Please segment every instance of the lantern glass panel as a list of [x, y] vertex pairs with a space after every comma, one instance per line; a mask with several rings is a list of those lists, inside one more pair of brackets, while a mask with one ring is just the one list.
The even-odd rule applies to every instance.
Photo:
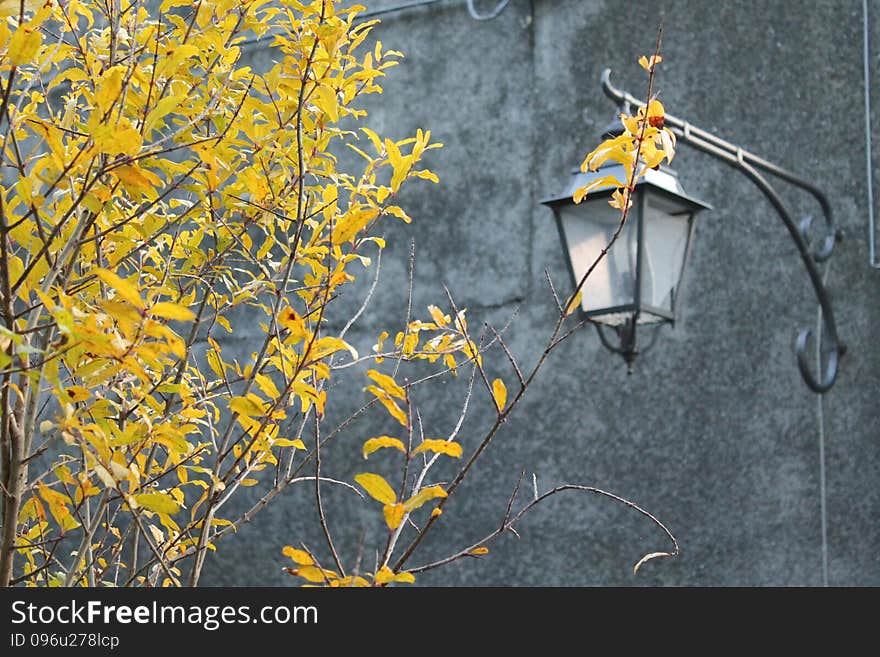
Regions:
[[643, 221], [641, 291], [641, 304], [644, 309], [653, 308], [670, 313], [674, 313], [689, 242], [693, 209], [686, 206], [665, 195], [646, 191], [643, 203]]
[[[613, 324], [622, 323], [632, 312], [601, 313], [602, 310], [634, 305], [635, 299], [636, 266], [638, 255], [638, 223], [635, 204], [630, 216], [619, 237], [606, 256], [596, 267], [584, 287], [581, 305], [583, 311], [598, 321]], [[607, 196], [599, 196], [578, 205], [567, 205], [559, 208], [559, 216], [574, 276], [577, 282], [581, 279], [610, 241], [619, 224], [620, 212], [609, 205]]]

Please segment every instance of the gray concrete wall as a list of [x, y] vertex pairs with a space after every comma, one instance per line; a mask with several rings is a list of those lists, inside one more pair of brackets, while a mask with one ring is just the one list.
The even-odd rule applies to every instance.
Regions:
[[[880, 411], [880, 351], [876, 339], [880, 272], [868, 266], [861, 0], [762, 0], [619, 2], [608, 0], [514, 0], [498, 19], [480, 24], [469, 19], [463, 0], [445, 0], [429, 7], [388, 15], [376, 35], [408, 58], [387, 77], [384, 95], [370, 102], [369, 126], [398, 139], [426, 127], [446, 146], [428, 160], [443, 184], [414, 186], [404, 197], [415, 223], [390, 229], [379, 294], [352, 339], [366, 350], [381, 329], [400, 327], [406, 303], [406, 258], [410, 238], [416, 242], [415, 308], [442, 300], [441, 282], [447, 283], [476, 326], [483, 319], [501, 324], [518, 307], [509, 335], [514, 352], [529, 365], [555, 320], [542, 272], [569, 284], [551, 213], [538, 200], [559, 190], [615, 111], [597, 84], [603, 67], [613, 67], [615, 83], [639, 95], [646, 79], [635, 61], [652, 50], [658, 13], [665, 16], [660, 91], [668, 110], [817, 181], [828, 192], [846, 239], [835, 252], [828, 275], [841, 333], [849, 347], [837, 385], [824, 399], [828, 582], [834, 585], [880, 585]], [[633, 578], [631, 566], [645, 552], [668, 547], [661, 532], [638, 514], [602, 498], [560, 496], [520, 524], [521, 540], [508, 535], [483, 560], [472, 559], [418, 579], [427, 585], [820, 585], [823, 581], [818, 400], [800, 380], [792, 349], [796, 328], [816, 323], [816, 311], [806, 273], [781, 223], [756, 188], [725, 165], [682, 146], [675, 163], [687, 190], [715, 206], [699, 219], [681, 322], [638, 361], [631, 377], [620, 359], [602, 349], [593, 331], [583, 331], [563, 344], [447, 512], [418, 562], [465, 544], [496, 527], [520, 469], [537, 473], [542, 489], [565, 481], [603, 487], [636, 501], [664, 521], [682, 543], [680, 559], [653, 561]], [[208, 559], [206, 584], [294, 584], [282, 572], [281, 546], [303, 539], [318, 547], [311, 490], [292, 490]], [[352, 559], [362, 526], [378, 541], [382, 523], [373, 506], [359, 502], [349, 493], [327, 491], [329, 518], [347, 558]], [[349, 479], [364, 468], [357, 449], [363, 439], [393, 429], [379, 412], [340, 438], [328, 455], [326, 474]], [[464, 381], [452, 380], [417, 395], [430, 435], [449, 432]], [[880, 6], [872, 15], [873, 137], [880, 145]], [[471, 447], [492, 420], [483, 394], [463, 429], [461, 441]], [[341, 385], [332, 412], [340, 417], [366, 399], [356, 375]], [[796, 214], [813, 210], [807, 197], [784, 190]], [[503, 357], [495, 355], [493, 371], [504, 372]], [[356, 304], [361, 285], [343, 303]]]

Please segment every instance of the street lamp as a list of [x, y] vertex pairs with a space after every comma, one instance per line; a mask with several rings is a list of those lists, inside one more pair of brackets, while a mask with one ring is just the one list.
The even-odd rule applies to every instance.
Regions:
[[[566, 193], [542, 202], [553, 209], [561, 240], [567, 253], [570, 272], [575, 286], [596, 262], [581, 298], [581, 314], [595, 324], [605, 346], [622, 355], [630, 366], [637, 355], [636, 327], [647, 324], [674, 323], [697, 212], [711, 206], [685, 194], [674, 171], [668, 168], [649, 169], [635, 186], [627, 222], [620, 228], [620, 212], [608, 204], [608, 199], [616, 187], [610, 186], [591, 192], [579, 205], [572, 200], [574, 191], [608, 175], [625, 182], [628, 173], [622, 165], [612, 163], [594, 172], [574, 172]], [[608, 326], [617, 333], [619, 346], [614, 345], [602, 330]], [[620, 233], [604, 258], [599, 257], [612, 240], [619, 227]]]
[[[628, 175], [622, 165], [613, 163], [594, 172], [575, 172], [564, 194], [542, 201], [553, 210], [575, 286], [593, 266], [582, 294], [580, 312], [585, 319], [595, 325], [603, 345], [622, 355], [630, 367], [640, 349], [636, 339], [637, 326], [674, 323], [680, 304], [682, 284], [692, 240], [696, 213], [711, 206], [684, 193], [675, 172], [665, 167], [647, 171], [634, 190], [627, 222], [620, 227], [620, 213], [606, 203], [614, 187], [592, 191], [580, 205], [571, 200], [576, 190], [601, 177], [614, 176], [623, 183]], [[821, 371], [817, 378], [810, 369], [807, 347], [811, 330], [800, 330], [795, 343], [798, 365], [806, 385], [817, 394], [829, 390], [836, 380], [839, 360], [845, 350], [838, 337], [830, 299], [815, 263], [827, 260], [841, 235], [833, 223], [829, 201], [818, 188], [794, 174], [667, 113], [664, 124], [676, 134], [677, 140], [723, 161], [743, 172], [770, 201], [795, 243], [815, 291], [822, 314]], [[818, 249], [810, 251], [809, 242], [810, 217], [796, 224], [781, 199], [762, 173], [771, 175], [813, 195], [825, 218], [825, 234]], [[609, 69], [602, 74], [603, 90], [625, 112], [630, 106], [645, 107], [643, 102], [611, 85]], [[616, 345], [605, 332], [609, 327], [618, 335]], [[602, 255], [611, 241], [613, 245]]]

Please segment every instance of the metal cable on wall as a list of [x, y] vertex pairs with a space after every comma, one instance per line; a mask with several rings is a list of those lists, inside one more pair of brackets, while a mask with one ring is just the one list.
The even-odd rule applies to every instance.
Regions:
[[870, 94], [870, 56], [869, 37], [870, 33], [869, 12], [869, 5], [868, 0], [863, 0], [863, 51], [864, 85], [865, 134], [866, 152], [867, 203], [868, 209], [869, 237], [869, 265], [874, 268], [880, 268], [880, 263], [876, 258], [876, 236], [873, 185], [871, 105]]

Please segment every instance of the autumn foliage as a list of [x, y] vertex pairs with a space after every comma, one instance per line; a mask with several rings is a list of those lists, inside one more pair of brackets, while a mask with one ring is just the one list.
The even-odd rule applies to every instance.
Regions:
[[[570, 302], [557, 301], [561, 316], [535, 369], [522, 372], [499, 332], [473, 334], [451, 295], [420, 318], [406, 317], [401, 330], [380, 335], [372, 352], [361, 355], [345, 338], [357, 315], [338, 317], [333, 303], [343, 288], [375, 266], [375, 256], [386, 246], [379, 232], [386, 221], [411, 221], [397, 193], [415, 179], [438, 182], [419, 162], [436, 145], [426, 130], [397, 141], [377, 135], [364, 124], [363, 96], [380, 93], [382, 77], [402, 56], [368, 37], [375, 22], [358, 17], [365, 9], [335, 0], [165, 1], [157, 5], [125, 0], [1, 0], [0, 7], [0, 352], [2, 519], [0, 585], [198, 585], [206, 554], [290, 486], [299, 485], [316, 497], [326, 545], [319, 550], [290, 546], [283, 551], [300, 581], [337, 585], [382, 585], [415, 579], [406, 563], [558, 342]], [[362, 458], [398, 457], [402, 468], [400, 485], [369, 471], [355, 476], [356, 485], [377, 503], [388, 535], [376, 567], [347, 573], [322, 510], [321, 486], [339, 484], [321, 473], [321, 449], [341, 428], [322, 431], [330, 381], [355, 362], [370, 362], [365, 385], [370, 406], [388, 415], [400, 432], [362, 439]], [[416, 427], [410, 382], [395, 378], [402, 361], [422, 361], [440, 374], [469, 373], [468, 398], [482, 384], [496, 419], [485, 435], [466, 444], [456, 434], [426, 438]], [[519, 385], [510, 395], [503, 380], [487, 376], [481, 359], [490, 346], [503, 352]], [[234, 359], [224, 344], [246, 314], [254, 340], [251, 353]], [[656, 112], [651, 109], [627, 128], [631, 154], [637, 129], [642, 144], [657, 143]], [[442, 561], [480, 555], [522, 515], [509, 510], [500, 530]], [[242, 49], [255, 39], [271, 50], [273, 63], [260, 71], [243, 64]], [[431, 480], [432, 467], [441, 457], [462, 463], [454, 480], [441, 484]], [[257, 502], [244, 512], [228, 513], [230, 499], [245, 487], [258, 487]], [[358, 154], [356, 168], [338, 169], [339, 154], [347, 148]]]
[[[0, 32], [4, 179], [0, 195], [2, 292], [2, 436], [4, 500], [0, 583], [184, 583], [179, 560], [193, 556], [189, 583], [197, 583], [204, 553], [231, 524], [222, 507], [238, 487], [256, 484], [256, 472], [276, 468], [275, 483], [295, 480], [306, 448], [290, 418], [324, 414], [330, 357], [354, 351], [344, 340], [323, 330], [330, 302], [383, 245], [374, 228], [382, 222], [409, 218], [394, 197], [408, 179], [437, 179], [417, 163], [432, 145], [429, 131], [395, 143], [365, 128], [353, 133], [339, 124], [365, 115], [358, 105], [361, 96], [380, 92], [380, 79], [401, 55], [365, 41], [374, 23], [355, 20], [361, 8], [342, 9], [336, 1], [299, 2], [166, 0], [153, 12], [137, 2], [57, 1], [21, 4], [5, 1]], [[232, 361], [223, 353], [223, 337], [234, 331], [231, 316], [246, 307], [264, 334], [245, 362]], [[241, 43], [259, 37], [272, 47], [276, 64], [259, 73], [242, 64]], [[333, 149], [344, 141], [363, 157], [362, 170], [338, 172]], [[448, 342], [427, 347], [441, 354], [455, 350]], [[418, 330], [400, 348], [413, 351]], [[395, 401], [383, 391], [381, 400], [391, 409]]]

